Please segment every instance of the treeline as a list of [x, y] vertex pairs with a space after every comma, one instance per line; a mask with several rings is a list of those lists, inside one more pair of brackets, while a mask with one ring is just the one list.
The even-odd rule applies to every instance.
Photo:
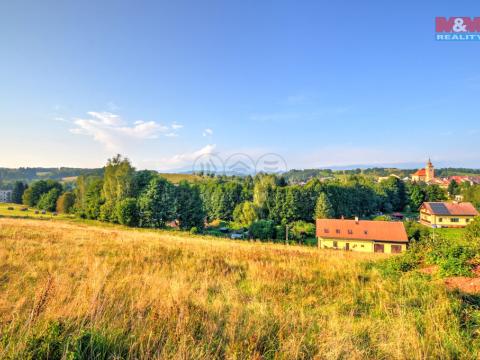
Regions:
[[[416, 172], [417, 169], [380, 168], [368, 168], [364, 169], [356, 168], [358, 169], [342, 170], [320, 169], [291, 170], [282, 175], [288, 183], [303, 183], [315, 178], [319, 178], [340, 177], [344, 176], [357, 175], [377, 177], [383, 177], [391, 175], [395, 175], [401, 178], [410, 177], [412, 173]], [[439, 177], [446, 177], [456, 175], [480, 175], [480, 169], [458, 168], [441, 168], [435, 170], [436, 176]]]
[[[357, 216], [364, 218], [396, 211], [416, 211], [424, 201], [439, 201], [447, 199], [447, 192], [436, 185], [408, 182], [392, 177], [378, 183], [369, 177], [352, 175], [322, 181], [316, 177], [303, 185], [289, 185], [283, 176], [263, 174], [244, 177], [211, 176], [199, 177], [192, 183], [183, 181], [176, 185], [152, 171], [136, 171], [127, 159], [118, 155], [108, 161], [101, 175], [79, 175], [73, 190], [54, 180], [42, 180], [34, 182], [28, 187], [22, 183], [16, 183], [15, 200], [43, 210], [74, 213], [81, 217], [132, 226], [150, 228], [161, 228], [173, 225], [185, 230], [202, 231], [206, 225], [219, 220], [224, 221], [230, 229], [248, 229], [251, 235], [258, 238], [284, 238], [287, 225], [294, 235], [309, 237], [314, 230], [313, 221], [317, 218], [350, 218]], [[455, 189], [471, 198], [477, 197], [480, 202], [480, 186], [468, 189]]]
[[44, 168], [39, 167], [35, 168], [20, 168], [16, 169], [6, 168], [0, 168], [0, 188], [13, 188], [13, 184], [17, 181], [26, 182], [28, 183], [37, 180], [55, 180], [59, 181], [65, 178], [93, 174], [100, 176], [102, 175], [103, 169], [94, 169], [72, 168], [65, 167], [55, 168]]

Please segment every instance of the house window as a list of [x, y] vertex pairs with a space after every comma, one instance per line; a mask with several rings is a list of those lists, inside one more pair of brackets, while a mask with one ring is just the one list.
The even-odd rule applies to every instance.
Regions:
[[470, 219], [466, 219], [466, 223], [469, 223], [470, 221]]
[[368, 231], [366, 230], [364, 230], [364, 234], [367, 235], [368, 235]]
[[349, 233], [350, 235], [354, 233], [353, 232], [350, 228], [348, 231], [348, 235]]
[[454, 223], [458, 223], [460, 219], [458, 218], [451, 218], [451, 222]]
[[340, 229], [336, 229], [336, 233], [339, 234], [340, 234]]
[[325, 228], [324, 231], [324, 233], [329, 233], [329, 229]]
[[439, 218], [438, 220], [440, 223], [443, 222], [443, 218]]
[[336, 248], [338, 247], [338, 242], [337, 241], [333, 241], [333, 247]]
[[402, 248], [401, 245], [391, 245], [391, 252], [394, 253], [401, 253]]

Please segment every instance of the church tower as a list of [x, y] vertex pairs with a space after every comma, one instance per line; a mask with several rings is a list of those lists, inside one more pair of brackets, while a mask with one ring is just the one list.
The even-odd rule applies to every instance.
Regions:
[[429, 159], [425, 169], [425, 182], [427, 182], [427, 183], [435, 179], [435, 175], [434, 168], [433, 164], [432, 164], [430, 159]]

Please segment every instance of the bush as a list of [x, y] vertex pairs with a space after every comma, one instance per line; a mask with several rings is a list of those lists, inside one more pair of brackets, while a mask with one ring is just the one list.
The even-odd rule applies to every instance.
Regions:
[[472, 264], [469, 262], [475, 257], [476, 253], [475, 249], [466, 244], [456, 243], [452, 243], [451, 241], [442, 239], [426, 254], [426, 259], [428, 263], [438, 265], [441, 276], [472, 276]]
[[409, 249], [404, 254], [397, 256], [391, 257], [379, 262], [374, 265], [384, 276], [393, 276], [398, 275], [401, 273], [410, 271], [418, 267], [422, 260], [421, 254], [414, 249]]
[[469, 224], [465, 229], [465, 239], [473, 243], [477, 246], [479, 246], [480, 244], [480, 216], [476, 216], [474, 220], [469, 223]]
[[430, 237], [430, 229], [423, 225], [415, 221], [407, 221], [405, 222], [404, 223], [405, 227], [409, 240], [414, 239], [415, 241], [426, 240]]
[[194, 226], [194, 228], [193, 226], [190, 230], [190, 234], [198, 234], [199, 232], [198, 228]]
[[252, 237], [256, 239], [264, 240], [273, 239], [273, 238], [275, 234], [275, 229], [274, 222], [269, 220], [257, 220], [259, 221], [254, 221], [251, 225], [249, 230]]
[[306, 239], [315, 237], [315, 229], [316, 229], [314, 224], [303, 221], [297, 221], [290, 224], [289, 229], [289, 239], [293, 239], [300, 243], [306, 243]]

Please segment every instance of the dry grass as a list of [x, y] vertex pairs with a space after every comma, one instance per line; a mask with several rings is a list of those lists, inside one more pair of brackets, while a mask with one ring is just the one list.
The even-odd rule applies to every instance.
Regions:
[[364, 264], [377, 256], [337, 252], [292, 246], [239, 242], [161, 232], [96, 227], [74, 223], [12, 219], [0, 219], [0, 358], [172, 358], [232, 358], [245, 359], [268, 358], [377, 359], [476, 358], [478, 346], [476, 338], [478, 310], [445, 290], [440, 284], [431, 283], [426, 274], [410, 273], [393, 280], [381, 277], [377, 271]]

